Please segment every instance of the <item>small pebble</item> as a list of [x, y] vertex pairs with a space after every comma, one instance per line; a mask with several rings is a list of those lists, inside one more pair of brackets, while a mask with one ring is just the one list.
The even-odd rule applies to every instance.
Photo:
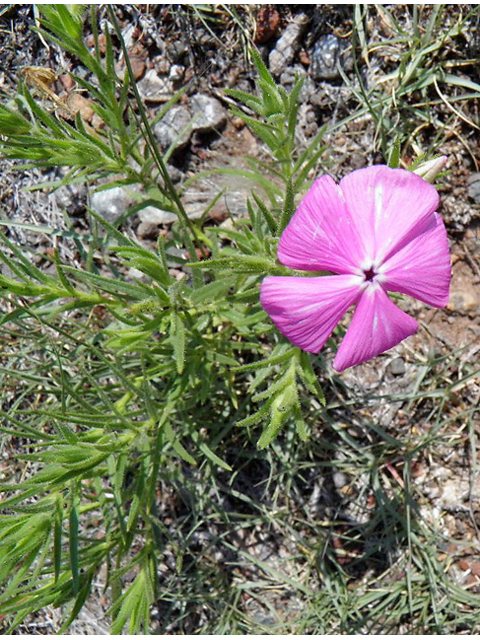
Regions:
[[298, 56], [301, 63], [306, 66], [309, 66], [311, 61], [310, 62], [310, 58], [307, 52], [303, 49], [299, 52], [299, 56]]
[[347, 475], [341, 471], [338, 471], [333, 474], [332, 479], [334, 484], [337, 489], [340, 489], [347, 485], [348, 481]]
[[75, 114], [80, 113], [82, 119], [86, 122], [91, 123], [95, 114], [91, 106], [92, 101], [79, 93], [73, 92], [68, 95], [66, 103], [69, 109]]
[[451, 295], [447, 308], [452, 311], [465, 315], [476, 311], [480, 304], [480, 299], [472, 293], [468, 291], [457, 291]]
[[173, 91], [170, 79], [163, 76], [158, 75], [155, 69], [150, 69], [138, 84], [138, 89], [143, 99], [148, 102], [160, 103], [168, 101], [172, 96]]
[[58, 79], [62, 84], [65, 90], [69, 91], [70, 90], [74, 87], [74, 82], [72, 78], [69, 74], [63, 74], [58, 76]]
[[167, 113], [154, 127], [154, 133], [162, 148], [167, 149], [173, 142], [175, 145], [175, 149], [178, 150], [188, 145], [191, 137], [192, 131], [190, 126], [191, 122], [191, 116], [189, 110], [183, 106], [174, 106]]
[[114, 187], [110, 189], [96, 192], [91, 195], [91, 207], [95, 212], [106, 220], [111, 223], [115, 223], [121, 215], [125, 213], [132, 201], [124, 188], [120, 187]]
[[467, 180], [468, 188], [467, 190], [469, 197], [473, 199], [475, 203], [480, 204], [480, 173], [475, 173], [471, 175]]
[[275, 48], [269, 53], [269, 65], [271, 73], [276, 76], [280, 75], [293, 61], [302, 34], [308, 22], [308, 17], [304, 14], [298, 14], [292, 22], [287, 27], [282, 35], [277, 42]]
[[267, 42], [276, 35], [281, 23], [280, 15], [276, 8], [272, 5], [263, 5], [257, 15], [254, 40], [255, 44], [263, 44]]
[[169, 79], [173, 82], [178, 82], [182, 80], [185, 74], [185, 67], [181, 65], [175, 64], [171, 66], [169, 74]]
[[314, 79], [321, 80], [330, 80], [339, 77], [338, 65], [341, 59], [343, 48], [342, 41], [332, 34], [328, 34], [319, 38], [315, 45], [310, 58], [311, 62], [310, 67], [311, 74]]
[[233, 126], [238, 130], [240, 130], [244, 128], [245, 126], [245, 122], [239, 117], [233, 117], [231, 120]]
[[133, 73], [135, 80], [139, 80], [144, 74], [146, 69], [146, 61], [139, 56], [130, 56], [130, 62]]
[[226, 122], [226, 111], [220, 102], [216, 99], [207, 95], [199, 93], [191, 97], [191, 105], [193, 117], [192, 120], [192, 130], [202, 133], [211, 132], [217, 132], [225, 126]]
[[464, 559], [463, 559], [458, 562], [458, 566], [460, 570], [465, 571], [469, 570], [470, 569], [470, 565], [468, 561]]
[[389, 366], [389, 369], [392, 375], [397, 376], [404, 375], [406, 371], [406, 366], [404, 361], [401, 357], [397, 357], [392, 360]]

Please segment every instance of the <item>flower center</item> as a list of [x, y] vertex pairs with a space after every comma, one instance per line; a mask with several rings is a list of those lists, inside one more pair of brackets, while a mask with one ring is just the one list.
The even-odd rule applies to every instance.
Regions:
[[372, 267], [364, 271], [364, 275], [365, 281], [367, 281], [372, 282], [377, 274], [375, 270]]

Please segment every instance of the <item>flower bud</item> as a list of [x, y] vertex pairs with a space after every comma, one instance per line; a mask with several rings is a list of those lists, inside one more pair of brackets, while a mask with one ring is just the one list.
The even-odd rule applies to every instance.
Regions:
[[438, 175], [444, 168], [446, 164], [447, 160], [447, 156], [441, 156], [420, 164], [413, 172], [423, 178], [426, 182], [432, 183]]

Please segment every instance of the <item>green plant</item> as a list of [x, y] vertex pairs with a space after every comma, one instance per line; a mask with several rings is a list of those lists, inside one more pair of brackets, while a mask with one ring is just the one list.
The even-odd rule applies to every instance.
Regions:
[[[41, 348], [46, 374], [18, 373], [18, 381], [24, 390], [3, 415], [2, 433], [21, 438], [32, 449], [18, 456], [32, 469], [25, 479], [1, 485], [10, 496], [3, 501], [4, 514], [0, 520], [2, 547], [2, 614], [12, 615], [12, 630], [30, 613], [48, 605], [74, 604], [61, 629], [66, 629], [83, 606], [99, 567], [107, 563], [112, 594], [112, 631], [117, 634], [126, 626], [131, 633], [148, 630], [150, 606], [161, 596], [155, 571], [166, 532], [155, 510], [157, 483], [172, 457], [189, 465], [206, 464], [231, 472], [231, 466], [215, 452], [220, 442], [239, 426], [264, 425], [258, 446], [266, 447], [290, 420], [302, 439], [308, 434], [300, 406], [310, 393], [324, 400], [308, 356], [275, 338], [253, 339], [271, 331], [258, 302], [257, 283], [265, 273], [283, 272], [275, 258], [276, 238], [293, 212], [294, 201], [321, 153], [321, 133], [302, 154], [294, 147], [299, 81], [290, 95], [276, 85], [256, 53], [262, 94], [257, 98], [233, 92], [235, 97], [255, 106], [261, 120], [245, 119], [272, 150], [273, 163], [261, 165], [271, 176], [261, 180], [269, 199], [266, 204], [256, 195], [249, 204], [250, 219], [234, 230], [204, 229], [189, 220], [159, 152], [137, 90], [118, 26], [115, 32], [123, 48], [128, 71], [122, 81], [115, 72], [112, 34], [105, 28], [106, 54], [101, 56], [94, 6], [89, 15], [95, 43], [92, 51], [84, 44], [82, 12], [61, 5], [40, 7], [40, 33], [73, 55], [91, 72], [93, 80], [74, 79], [89, 95], [93, 109], [105, 125], [95, 130], [77, 114], [74, 123], [46, 110], [23, 83], [16, 98], [0, 107], [0, 149], [6, 157], [21, 161], [22, 168], [61, 166], [70, 168], [60, 186], [74, 181], [108, 179], [103, 188], [140, 182], [149, 196], [135, 210], [151, 204], [176, 212], [179, 221], [172, 240], [159, 240], [156, 250], [147, 250], [92, 212], [106, 235], [76, 240], [86, 261], [81, 268], [63, 264], [57, 251], [54, 255], [55, 274], [48, 274], [34, 265], [24, 251], [3, 235], [0, 258], [11, 274], [0, 276], [1, 295], [12, 304], [0, 321], [10, 339], [18, 333], [23, 341], [33, 331], [32, 359]], [[185, 271], [180, 281], [171, 274], [169, 249], [174, 243], [186, 249], [192, 262], [178, 261]], [[111, 274], [91, 259], [93, 247], [102, 250]], [[91, 521], [101, 519], [101, 539], [91, 533]], [[132, 267], [143, 276], [134, 282], [123, 275]], [[133, 567], [137, 575], [129, 585], [122, 581]], [[32, 401], [33, 382], [43, 402]], [[213, 259], [198, 261], [197, 252], [211, 254]], [[260, 181], [261, 171], [253, 166], [251, 176]], [[16, 356], [9, 354], [9, 367], [15, 368]], [[265, 402], [259, 410], [252, 409], [252, 402]], [[116, 25], [114, 10], [109, 8], [110, 20]]]
[[[478, 596], [455, 583], [450, 570], [461, 550], [444, 552], [451, 542], [426, 511], [414, 477], [415, 467], [446, 456], [453, 446], [468, 452], [474, 479], [478, 433], [471, 384], [479, 372], [467, 355], [460, 372], [460, 354], [414, 356], [415, 379], [407, 390], [393, 394], [386, 382], [380, 390], [364, 392], [337, 378], [327, 380], [321, 355], [313, 357], [292, 346], [274, 330], [258, 302], [258, 284], [265, 275], [292, 274], [276, 261], [277, 240], [323, 158], [325, 126], [305, 149], [296, 140], [300, 79], [289, 93], [275, 83], [258, 54], [251, 53], [259, 76], [256, 95], [231, 90], [234, 110], [262, 141], [269, 157], [249, 159], [248, 171], [227, 173], [249, 177], [257, 188], [248, 203], [248, 217], [221, 228], [187, 219], [182, 202], [183, 187], [175, 188], [166, 169], [170, 153], [160, 154], [134, 82], [113, 6], [105, 9], [114, 32], [99, 33], [97, 8], [89, 8], [94, 49], [85, 46], [82, 6], [42, 5], [39, 9], [41, 34], [80, 61], [91, 74], [88, 80], [76, 78], [104, 125], [96, 129], [78, 117], [70, 121], [46, 107], [25, 85], [0, 108], [0, 150], [24, 167], [66, 166], [69, 170], [60, 182], [40, 185], [51, 189], [85, 179], [92, 189], [140, 183], [146, 195], [127, 215], [152, 204], [179, 216], [170, 234], [149, 250], [91, 211], [89, 233], [2, 221], [5, 233], [0, 236], [0, 376], [3, 392], [0, 419], [2, 461], [0, 531], [0, 623], [6, 634], [21, 630], [31, 615], [51, 606], [61, 613], [57, 631], [67, 631], [97, 589], [107, 589], [111, 632], [236, 634], [275, 633], [453, 633], [478, 630]], [[38, 266], [32, 248], [17, 245], [10, 234], [16, 228], [52, 238], [48, 269]], [[384, 427], [366, 410], [389, 404], [412, 421]], [[439, 50], [422, 53], [428, 42], [416, 33], [417, 57], [428, 70]], [[114, 68], [118, 42], [127, 63], [126, 78], [119, 78]], [[62, 258], [61, 243], [72, 241], [78, 253], [75, 265]], [[217, 15], [215, 6], [196, 8], [203, 22]], [[373, 94], [373, 106], [392, 105], [393, 97]], [[397, 72], [408, 91], [418, 82], [413, 69], [410, 78]], [[394, 165], [402, 158], [398, 144], [389, 158]], [[354, 26], [361, 38], [360, 8]], [[181, 96], [176, 95], [159, 117]]]
[[[358, 6], [354, 9], [353, 52], [355, 82], [351, 82], [342, 71], [343, 78], [352, 91], [361, 108], [338, 124], [342, 125], [362, 115], [369, 114], [375, 124], [375, 137], [384, 156], [388, 157], [391, 133], [395, 129], [402, 142], [402, 154], [434, 153], [444, 140], [455, 135], [473, 156], [473, 154], [458, 125], [464, 123], [473, 128], [478, 127], [463, 107], [478, 96], [480, 85], [462, 73], [462, 68], [473, 61], [465, 60], [463, 51], [465, 44], [460, 42], [467, 26], [479, 9], [469, 7], [459, 12], [449, 12], [447, 5], [439, 5], [431, 8], [414, 6], [405, 13], [403, 21], [387, 7], [378, 5]], [[366, 34], [366, 22], [372, 13], [378, 16], [382, 32], [369, 39]], [[372, 69], [382, 57], [395, 60], [390, 73], [374, 74]], [[422, 131], [429, 128], [434, 132], [427, 147], [421, 143]], [[362, 66], [368, 69], [369, 81], [365, 82]]]

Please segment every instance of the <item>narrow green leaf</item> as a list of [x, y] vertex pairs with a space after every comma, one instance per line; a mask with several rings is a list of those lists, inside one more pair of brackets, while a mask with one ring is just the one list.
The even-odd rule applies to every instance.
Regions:
[[179, 314], [173, 312], [171, 320], [171, 326], [170, 341], [173, 346], [175, 362], [177, 367], [177, 371], [180, 376], [183, 373], [185, 361], [185, 346], [186, 342], [185, 333], [185, 326]]
[[392, 168], [399, 168], [401, 147], [400, 138], [397, 136], [391, 148], [389, 157], [388, 162], [388, 166]]
[[319, 383], [317, 376], [313, 370], [311, 362], [311, 356], [304, 351], [298, 350], [299, 356], [299, 366], [297, 367], [297, 371], [309, 390], [317, 396], [323, 406], [325, 406], [325, 399], [323, 391]]
[[191, 295], [191, 299], [194, 304], [197, 305], [201, 303], [208, 303], [224, 296], [229, 290], [235, 282], [235, 276], [225, 276], [203, 286], [193, 291]]
[[164, 426], [165, 434], [167, 438], [170, 442], [174, 450], [184, 461], [193, 466], [197, 465], [196, 461], [184, 447], [176, 437], [169, 421], [167, 421]]
[[247, 107], [253, 110], [259, 115], [261, 115], [263, 111], [263, 104], [261, 99], [256, 96], [247, 93], [239, 90], [233, 89], [226, 89], [225, 94], [237, 100], [242, 103]]
[[236, 423], [238, 427], [247, 427], [252, 426], [257, 423], [261, 421], [264, 417], [266, 415], [270, 412], [270, 407], [273, 402], [273, 398], [272, 400], [268, 401], [256, 412], [239, 421]]
[[76, 596], [78, 592], [80, 580], [79, 563], [79, 524], [78, 513], [76, 507], [72, 505], [69, 516], [69, 541], [70, 565], [72, 576], [73, 594]]
[[77, 596], [71, 612], [69, 616], [57, 633], [59, 635], [60, 635], [66, 632], [71, 624], [77, 617], [91, 592], [91, 585], [95, 574], [93, 570], [91, 570], [87, 573], [82, 575], [82, 580], [83, 584]]
[[290, 416], [294, 407], [298, 401], [298, 396], [295, 385], [292, 384], [277, 395], [273, 400], [271, 407], [271, 419], [262, 434], [257, 444], [258, 449], [262, 449], [268, 446], [275, 438], [278, 434], [280, 430]]
[[224, 461], [211, 450], [204, 442], [203, 442], [199, 444], [199, 448], [211, 462], [228, 471], [233, 471], [230, 465]]
[[266, 257], [237, 254], [227, 257], [203, 261], [195, 266], [204, 269], [229, 269], [236, 273], [261, 273], [266, 274], [275, 270], [277, 266], [273, 260]]
[[249, 371], [253, 371], [261, 369], [268, 368], [286, 361], [290, 359], [295, 355], [296, 351], [296, 347], [292, 347], [281, 353], [272, 356], [268, 358], [244, 365], [238, 366], [231, 369], [235, 372]]
[[53, 550], [54, 560], [54, 574], [55, 582], [58, 582], [61, 570], [62, 556], [62, 519], [63, 521], [62, 508], [60, 502], [61, 501], [57, 501], [57, 508], [55, 513], [54, 530], [54, 546]]

